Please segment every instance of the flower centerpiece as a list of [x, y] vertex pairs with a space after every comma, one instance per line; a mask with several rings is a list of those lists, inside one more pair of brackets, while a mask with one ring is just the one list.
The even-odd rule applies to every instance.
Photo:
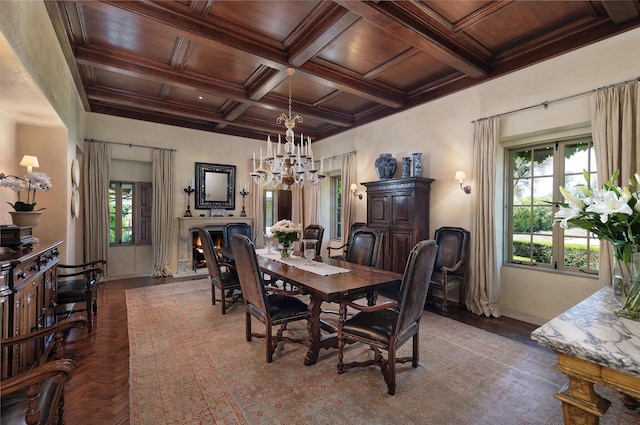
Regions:
[[302, 224], [295, 225], [291, 220], [280, 220], [271, 227], [271, 231], [282, 246], [281, 255], [284, 258], [289, 258], [291, 254], [291, 247], [292, 243], [298, 241], [300, 233], [302, 230]]
[[[606, 240], [611, 244], [613, 251], [613, 281], [614, 297], [622, 304], [622, 309], [616, 313], [621, 316], [640, 321], [640, 190], [640, 175], [635, 174], [635, 180], [629, 180], [629, 187], [620, 187], [614, 183], [620, 174], [618, 169], [607, 183], [603, 184], [602, 189], [591, 190], [590, 173], [584, 172], [586, 184], [576, 186], [579, 192], [576, 196], [563, 188], [559, 188], [566, 202], [554, 203], [560, 208], [554, 216], [563, 228], [582, 228], [597, 236], [601, 240]], [[636, 190], [632, 192], [629, 188]]]

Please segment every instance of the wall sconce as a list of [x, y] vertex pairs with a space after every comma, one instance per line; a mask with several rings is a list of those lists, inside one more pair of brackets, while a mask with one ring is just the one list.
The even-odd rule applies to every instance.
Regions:
[[353, 183], [350, 186], [350, 191], [352, 192], [353, 196], [357, 196], [360, 201], [363, 197], [363, 195], [362, 194], [358, 194], [356, 193], [358, 188], [357, 184]]
[[34, 167], [38, 168], [39, 164], [38, 160], [36, 156], [24, 155], [19, 165], [28, 167], [27, 168], [27, 172], [32, 172], [32, 168]]
[[464, 171], [456, 171], [455, 175], [455, 179], [459, 181], [460, 187], [466, 194], [470, 194], [471, 192], [471, 187], [468, 185], [463, 187], [463, 180], [466, 179], [466, 175]]

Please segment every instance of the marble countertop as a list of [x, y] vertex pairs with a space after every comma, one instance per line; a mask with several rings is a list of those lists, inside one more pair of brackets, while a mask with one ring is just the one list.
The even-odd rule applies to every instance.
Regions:
[[614, 311], [619, 308], [613, 297], [611, 287], [603, 287], [599, 291], [532, 332], [531, 337], [541, 345], [566, 354], [635, 376], [640, 376], [640, 322], [633, 321], [618, 317]]

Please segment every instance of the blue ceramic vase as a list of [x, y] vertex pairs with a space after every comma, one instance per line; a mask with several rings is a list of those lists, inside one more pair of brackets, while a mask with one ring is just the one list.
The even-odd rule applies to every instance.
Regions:
[[402, 178], [407, 178], [411, 177], [411, 157], [403, 157], [402, 160]]
[[421, 158], [422, 154], [423, 153], [414, 153], [412, 154], [413, 158], [413, 177], [420, 177], [422, 172]]
[[396, 169], [397, 163], [397, 159], [393, 158], [391, 154], [387, 153], [380, 154], [380, 157], [375, 160], [375, 167], [378, 175], [380, 179], [389, 179], [393, 178]]

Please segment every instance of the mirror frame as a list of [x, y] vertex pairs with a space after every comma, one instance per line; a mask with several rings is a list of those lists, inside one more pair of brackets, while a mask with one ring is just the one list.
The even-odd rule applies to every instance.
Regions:
[[[195, 192], [195, 209], [235, 209], [235, 194], [236, 172], [236, 166], [232, 165], [228, 165], [205, 163], [195, 162], [195, 179], [196, 183]], [[215, 173], [224, 175], [227, 181], [225, 199], [206, 199], [206, 179], [207, 173]]]

